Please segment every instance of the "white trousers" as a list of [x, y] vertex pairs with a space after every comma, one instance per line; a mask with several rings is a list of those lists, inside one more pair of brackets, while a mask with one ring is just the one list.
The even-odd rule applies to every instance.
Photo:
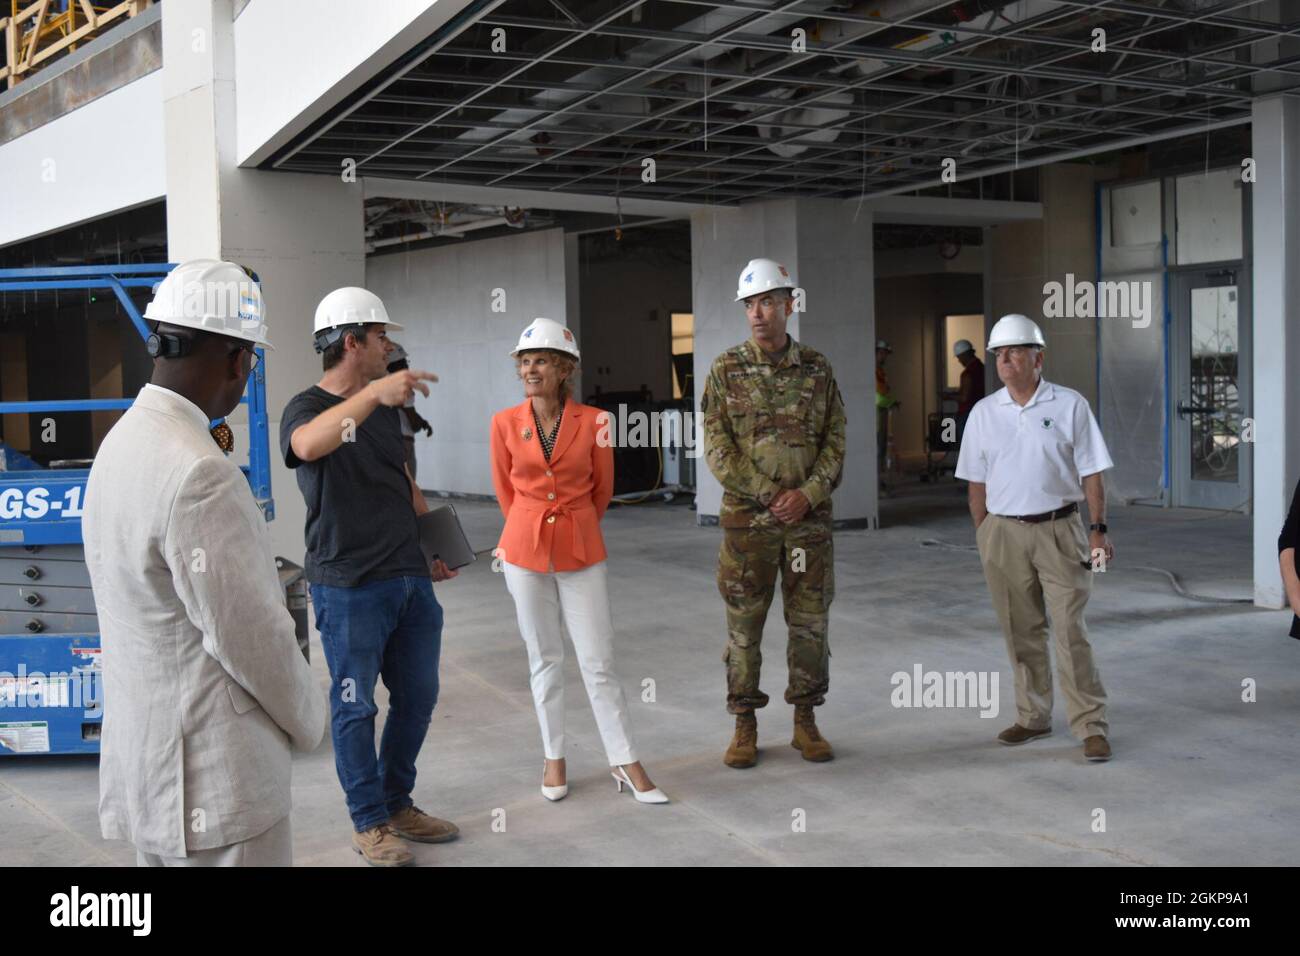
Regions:
[[292, 837], [290, 817], [286, 817], [263, 833], [244, 841], [211, 849], [190, 851], [186, 857], [168, 857], [137, 850], [137, 865], [143, 867], [292, 867]]
[[613, 667], [612, 639], [613, 629], [608, 598], [606, 562], [602, 561], [578, 571], [541, 573], [503, 562], [505, 581], [515, 602], [519, 627], [529, 655], [531, 687], [547, 759], [561, 759], [565, 756], [564, 655], [561, 620], [571, 638], [609, 764], [614, 767], [635, 762], [626, 699]]

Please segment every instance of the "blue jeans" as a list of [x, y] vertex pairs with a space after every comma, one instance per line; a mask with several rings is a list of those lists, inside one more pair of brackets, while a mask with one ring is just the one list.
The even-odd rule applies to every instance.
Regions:
[[[330, 675], [331, 733], [337, 772], [355, 830], [360, 832], [384, 823], [395, 813], [412, 804], [411, 792], [416, 778], [415, 762], [424, 740], [438, 696], [438, 672], [443, 614], [428, 577], [397, 577], [350, 588], [315, 584], [308, 585]], [[374, 688], [380, 675], [389, 692], [389, 710], [376, 756]]]

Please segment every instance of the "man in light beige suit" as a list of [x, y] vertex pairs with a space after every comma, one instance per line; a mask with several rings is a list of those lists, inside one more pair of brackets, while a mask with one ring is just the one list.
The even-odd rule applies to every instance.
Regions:
[[159, 323], [147, 346], [154, 359], [154, 377], [103, 441], [88, 480], [82, 525], [86, 556], [98, 612], [103, 650], [105, 705], [101, 746], [99, 811], [103, 837], [131, 841], [142, 865], [291, 865], [290, 817], [291, 749], [314, 750], [325, 731], [325, 699], [297, 645], [260, 511], [241, 470], [224, 455], [209, 432], [209, 422], [235, 409], [261, 346], [268, 347], [261, 291], [244, 271], [231, 263], [200, 260], [179, 266], [162, 282], [144, 315]]

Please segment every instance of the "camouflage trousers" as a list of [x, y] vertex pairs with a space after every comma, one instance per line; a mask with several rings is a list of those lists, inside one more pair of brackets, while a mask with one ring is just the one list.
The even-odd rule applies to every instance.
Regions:
[[787, 660], [789, 677], [784, 701], [796, 705], [820, 706], [829, 687], [828, 611], [834, 595], [832, 524], [824, 519], [805, 520], [794, 525], [782, 525], [770, 519], [749, 527], [724, 529], [717, 576], [718, 586], [726, 608], [728, 643], [722, 659], [726, 662], [727, 710], [734, 714], [747, 713], [766, 705], [770, 698], [759, 689], [762, 634], [779, 572], [781, 580], [784, 615], [788, 629]]

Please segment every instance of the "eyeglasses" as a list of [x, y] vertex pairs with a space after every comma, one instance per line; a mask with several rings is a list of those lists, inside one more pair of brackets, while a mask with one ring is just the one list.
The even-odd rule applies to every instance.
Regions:
[[997, 358], [1018, 358], [1027, 353], [1034, 351], [1034, 346], [1004, 346], [992, 350]]
[[239, 352], [246, 351], [250, 354], [251, 358], [249, 374], [259, 366], [261, 359], [261, 355], [256, 351], [256, 347], [251, 345], [241, 345], [231, 351], [229, 354], [235, 354]]

